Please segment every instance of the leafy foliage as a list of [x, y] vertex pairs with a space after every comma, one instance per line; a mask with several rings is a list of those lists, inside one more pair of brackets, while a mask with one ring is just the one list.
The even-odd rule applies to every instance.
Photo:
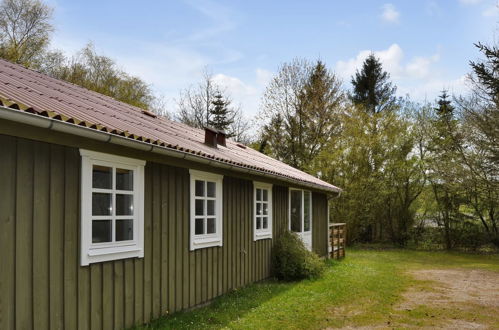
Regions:
[[311, 162], [320, 152], [331, 138], [336, 134], [339, 123], [336, 115], [344, 107], [345, 95], [338, 78], [325, 67], [324, 63], [317, 61], [314, 66], [306, 60], [296, 59], [290, 63], [286, 63], [280, 68], [279, 72], [270, 83], [265, 92], [262, 101], [262, 110], [259, 118], [266, 123], [261, 130], [260, 139], [260, 149], [271, 156], [297, 168], [307, 170]]
[[[411, 128], [409, 119], [396, 112], [366, 113], [362, 107], [350, 106], [339, 119], [343, 123], [341, 132], [313, 162], [316, 173], [321, 173], [323, 179], [336, 184], [345, 190], [332, 204], [335, 221], [348, 223], [350, 242], [358, 241], [365, 242], [389, 239], [398, 245], [404, 245], [409, 237], [409, 231], [413, 225], [415, 212], [414, 203], [422, 191], [425, 182], [421, 167], [419, 155], [414, 152], [417, 141], [415, 133]], [[408, 103], [404, 106], [408, 108], [413, 104]]]
[[277, 238], [272, 253], [272, 261], [273, 273], [278, 279], [287, 281], [304, 279], [309, 278], [316, 278], [321, 276], [325, 269], [325, 264], [315, 253], [308, 251], [304, 244], [297, 234], [287, 231]]
[[102, 94], [110, 96], [120, 101], [143, 108], [147, 108], [151, 106], [155, 98], [149, 86], [144, 81], [137, 77], [131, 76], [118, 68], [116, 63], [110, 58], [97, 53], [93, 44], [88, 44], [79, 52], [73, 57], [67, 58], [61, 53], [54, 52], [50, 54], [50, 61], [40, 64], [40, 70], [50, 76], [76, 84]]
[[3, 0], [0, 4], [0, 57], [16, 63], [30, 67], [40, 63], [43, 59], [43, 55], [47, 48], [50, 41], [50, 35], [53, 30], [50, 20], [52, 16], [52, 9], [39, 0]]

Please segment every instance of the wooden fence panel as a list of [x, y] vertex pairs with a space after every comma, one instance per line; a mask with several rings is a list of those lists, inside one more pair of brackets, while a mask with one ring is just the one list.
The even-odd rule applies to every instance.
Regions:
[[330, 258], [339, 259], [345, 257], [346, 239], [346, 224], [344, 223], [329, 224], [330, 232], [329, 236], [331, 249], [330, 250]]

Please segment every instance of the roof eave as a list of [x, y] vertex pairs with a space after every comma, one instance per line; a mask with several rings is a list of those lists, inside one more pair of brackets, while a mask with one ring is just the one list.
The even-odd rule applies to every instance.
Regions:
[[229, 164], [222, 161], [208, 158], [201, 155], [192, 154], [187, 152], [132, 139], [107, 132], [96, 130], [85, 126], [81, 126], [36, 114], [31, 113], [3, 106], [0, 106], [1, 109], [6, 111], [0, 111], [0, 119], [3, 119], [52, 130], [83, 137], [99, 141], [128, 147], [140, 150], [188, 160], [199, 163], [206, 164], [216, 167], [228, 169], [244, 173], [271, 178], [290, 183], [296, 185], [336, 194], [341, 192], [340, 188], [325, 186], [266, 172], [259, 170], [233, 164]]

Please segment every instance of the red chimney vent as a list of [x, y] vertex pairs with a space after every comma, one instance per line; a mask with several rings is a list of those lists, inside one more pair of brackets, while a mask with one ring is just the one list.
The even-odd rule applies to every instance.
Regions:
[[218, 131], [214, 129], [209, 127], [205, 127], [205, 139], [204, 143], [209, 146], [212, 147], [216, 148], [217, 146], [217, 139]]
[[222, 146], [226, 147], [226, 135], [225, 131], [219, 130], [217, 136], [217, 141], [218, 145], [222, 145]]

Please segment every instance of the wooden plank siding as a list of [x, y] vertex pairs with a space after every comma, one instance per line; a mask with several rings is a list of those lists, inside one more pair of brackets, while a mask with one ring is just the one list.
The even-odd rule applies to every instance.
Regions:
[[[270, 276], [272, 239], [253, 241], [253, 182], [247, 179], [223, 176], [223, 246], [189, 251], [189, 169], [147, 161], [145, 172], [144, 257], [93, 264], [86, 267], [80, 266], [80, 176], [81, 158], [77, 148], [46, 143], [0, 134], [0, 171], [2, 178], [0, 193], [0, 299], [0, 329], [121, 329], [148, 322], [159, 316], [202, 304], [224, 293]], [[327, 255], [326, 194], [313, 192], [313, 249], [323, 256]], [[288, 228], [288, 187], [273, 185], [273, 234], [275, 238]]]
[[312, 248], [314, 252], [321, 256], [328, 256], [328, 233], [329, 229], [328, 226], [327, 211], [328, 203], [326, 194], [317, 193], [313, 193], [312, 198]]

